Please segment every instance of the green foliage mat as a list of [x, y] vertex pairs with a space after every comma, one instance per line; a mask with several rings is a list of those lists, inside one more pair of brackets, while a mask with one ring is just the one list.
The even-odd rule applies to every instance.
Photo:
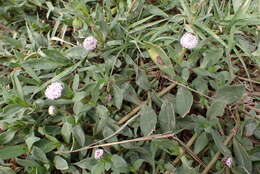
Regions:
[[[0, 0], [0, 174], [53, 174], [57, 173], [88, 174], [113, 174], [128, 173], [151, 174], [175, 174], [216, 173], [253, 174], [260, 173], [260, 52], [260, 0], [255, 0]], [[45, 89], [53, 82], [63, 83], [62, 96], [55, 100], [48, 100], [45, 95]], [[198, 36], [198, 46], [190, 50], [182, 48], [179, 40], [186, 31]], [[89, 51], [82, 47], [83, 40], [89, 36], [96, 37], [98, 44], [95, 50]], [[104, 149], [104, 155], [97, 160], [94, 155], [96, 149]], [[49, 106], [55, 106], [54, 114], [48, 112]]]

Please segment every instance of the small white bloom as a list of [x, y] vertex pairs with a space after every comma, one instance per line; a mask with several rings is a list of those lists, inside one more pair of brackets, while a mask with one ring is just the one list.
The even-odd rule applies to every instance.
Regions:
[[226, 158], [223, 160], [226, 165], [230, 168], [231, 168], [233, 160], [230, 156], [229, 158]]
[[52, 105], [50, 107], [49, 105], [48, 111], [49, 115], [54, 116], [52, 115], [56, 115], [55, 114], [56, 107]]
[[192, 34], [193, 33], [186, 32], [181, 38], [180, 43], [182, 46], [183, 47], [188, 49], [192, 49], [196, 47], [198, 43], [198, 37]]
[[92, 37], [94, 36], [90, 36], [86, 38], [85, 39], [83, 43], [83, 46], [86, 50], [91, 51], [95, 49], [96, 49], [97, 45], [97, 41], [96, 38]]
[[62, 83], [56, 82], [53, 83], [47, 87], [47, 89], [45, 91], [45, 95], [48, 99], [53, 100], [58, 98], [61, 97], [62, 93], [63, 87]]
[[96, 149], [94, 153], [94, 158], [98, 160], [99, 159], [101, 159], [104, 153], [104, 150], [102, 149]]

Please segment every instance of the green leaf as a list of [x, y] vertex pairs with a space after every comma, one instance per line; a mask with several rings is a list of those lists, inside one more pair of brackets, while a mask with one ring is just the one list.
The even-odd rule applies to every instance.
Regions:
[[203, 54], [204, 57], [203, 62], [207, 62], [206, 63], [202, 63], [202, 64], [206, 64], [205, 67], [200, 66], [201, 68], [210, 67], [216, 64], [220, 63], [222, 57], [223, 58], [224, 58], [223, 53], [224, 53], [224, 49], [223, 48], [215, 47], [211, 47], [210, 49], [206, 50]]
[[150, 15], [152, 16], [149, 16], [145, 18], [143, 18], [143, 19], [136, 22], [130, 25], [129, 24], [129, 29], [134, 28], [135, 28], [139, 25], [140, 25], [153, 18], [154, 16], [155, 15]]
[[180, 3], [183, 9], [184, 13], [188, 18], [188, 21], [191, 23], [193, 19], [192, 13], [187, 4], [187, 1], [185, 0], [179, 0]]
[[244, 1], [245, 0], [232, 0], [233, 9], [236, 13], [237, 11]]
[[245, 90], [244, 86], [226, 86], [222, 88], [217, 90], [217, 91], [214, 97], [216, 100], [225, 102], [226, 104], [230, 104], [235, 102], [241, 99], [243, 95]]
[[40, 91], [47, 87], [47, 85], [48, 85], [53, 82], [55, 82], [59, 80], [69, 74], [73, 72], [81, 63], [81, 61], [79, 61], [79, 62], [72, 66], [66, 69], [59, 74], [55, 76], [50, 80], [49, 80], [43, 84], [34, 91], [34, 95]]
[[173, 131], [173, 130], [175, 127], [176, 122], [175, 119], [175, 114], [174, 107], [173, 103], [166, 101], [165, 100], [161, 107], [161, 110], [158, 117], [160, 125], [160, 128], [162, 129], [162, 133], [163, 132]]
[[113, 86], [113, 93], [114, 99], [113, 97], [115, 105], [119, 110], [121, 108], [123, 101], [123, 93], [124, 91], [115, 84]]
[[236, 161], [238, 162], [238, 166], [240, 166], [244, 171], [246, 168], [247, 172], [248, 173], [252, 173], [252, 162], [249, 155], [246, 150], [244, 146], [238, 142], [236, 138], [234, 138], [233, 141], [233, 145], [235, 157]]
[[56, 169], [61, 170], [67, 170], [69, 168], [68, 165], [67, 161], [63, 159], [63, 158], [59, 156], [55, 156], [54, 161], [54, 162]]
[[86, 112], [93, 108], [93, 106], [85, 104], [82, 103], [82, 102], [79, 102], [75, 103], [73, 110], [75, 109], [75, 113], [78, 114]]
[[169, 76], [173, 78], [175, 74], [175, 72], [172, 64], [170, 59], [163, 49], [160, 46], [152, 44], [148, 42], [146, 42], [145, 45], [147, 49], [149, 55], [153, 62], [157, 65], [160, 70]]
[[216, 101], [212, 103], [210, 107], [207, 111], [206, 115], [208, 116], [206, 117], [213, 118], [214, 118], [218, 116], [222, 116], [224, 113], [226, 105], [226, 103], [222, 101]]
[[65, 141], [65, 142], [69, 143], [70, 141], [70, 139], [72, 131], [72, 125], [70, 123], [66, 122], [65, 122], [62, 127], [61, 130], [61, 134]]
[[207, 135], [204, 131], [197, 139], [194, 146], [194, 153], [198, 154], [200, 152], [206, 147], [209, 141], [207, 137]]
[[143, 105], [143, 106], [140, 112], [141, 116], [140, 117], [140, 126], [141, 130], [144, 135], [145, 136], [146, 136], [152, 133], [155, 129], [157, 121], [157, 116], [153, 109], [150, 107], [146, 105]]
[[27, 64], [23, 64], [22, 66], [25, 71], [36, 81], [40, 83], [41, 81], [33, 69]]
[[37, 160], [45, 163], [49, 163], [49, 162], [46, 155], [43, 150], [42, 150], [39, 148], [35, 146], [34, 145], [32, 152], [32, 156]]
[[247, 15], [246, 13], [249, 8], [250, 8], [250, 4], [252, 0], [245, 0], [240, 3], [239, 0], [238, 0], [237, 4], [233, 7], [237, 6], [235, 7], [239, 6], [239, 8], [237, 9], [234, 8], [235, 11], [236, 9], [235, 14], [231, 20], [232, 22], [229, 24], [234, 24], [235, 21], [239, 19], [244, 19]]
[[209, 28], [204, 24], [201, 23], [196, 20], [194, 23], [197, 27], [205, 31], [215, 39], [226, 48], [228, 48], [227, 44], [216, 34]]
[[57, 148], [59, 145], [58, 143], [54, 141], [53, 143], [53, 141], [49, 141], [49, 140], [45, 138], [41, 138], [39, 141], [35, 142], [35, 143], [34, 145], [38, 147], [45, 153], [47, 153]]
[[[105, 126], [103, 129], [102, 134], [103, 132], [103, 137], [107, 137], [113, 134], [115, 131], [112, 130], [109, 126]], [[110, 142], [114, 142], [118, 141], [117, 136], [114, 136], [112, 137], [105, 141]]]
[[158, 148], [172, 155], [176, 155], [177, 156], [180, 152], [180, 148], [179, 144], [175, 141], [172, 141], [168, 139], [155, 139], [152, 141], [152, 145], [153, 144]]
[[0, 174], [16, 174], [16, 172], [11, 169], [12, 168], [4, 167], [0, 166]]
[[85, 135], [83, 130], [80, 125], [76, 125], [78, 126], [75, 126], [72, 130], [73, 135], [76, 139], [80, 146], [83, 147], [85, 144]]
[[17, 132], [12, 130], [8, 130], [6, 131], [1, 133], [0, 136], [0, 144], [6, 144], [10, 142], [14, 137], [16, 133]]
[[224, 155], [227, 156], [231, 156], [231, 153], [229, 149], [223, 144], [224, 140], [223, 139], [219, 134], [217, 131], [213, 130], [212, 129], [211, 133], [216, 146], [217, 146], [218, 150]]
[[17, 71], [16, 71], [11, 74], [13, 86], [15, 87], [17, 94], [20, 98], [24, 100], [24, 95], [21, 82], [20, 81], [18, 78], [18, 76], [19, 72]]
[[29, 150], [31, 149], [32, 145], [36, 142], [40, 140], [40, 138], [38, 137], [36, 137], [32, 135], [33, 136], [28, 137], [25, 141], [27, 145]]
[[124, 89], [124, 100], [131, 102], [135, 104], [141, 104], [141, 101], [139, 99], [135, 90], [132, 86], [133, 85], [127, 84], [125, 84]]
[[27, 159], [29, 160], [25, 159], [22, 159], [16, 158], [16, 162], [21, 166], [28, 167], [36, 167], [41, 165], [39, 164], [35, 161], [32, 159]]
[[96, 108], [97, 123], [95, 129], [95, 134], [96, 134], [103, 130], [103, 129], [107, 123], [108, 117], [108, 113], [109, 113], [107, 108], [106, 107], [102, 105], [98, 105]]
[[148, 23], [147, 23], [138, 27], [136, 27], [129, 31], [129, 34], [132, 34], [137, 32], [141, 32], [146, 30], [151, 27], [159, 24], [167, 20], [165, 19], [160, 19], [162, 20], [158, 20]]
[[104, 166], [105, 168], [104, 163], [98, 163], [94, 166], [93, 167], [91, 170], [91, 173], [96, 174], [103, 174], [105, 169]]
[[28, 152], [26, 145], [17, 145], [13, 146], [7, 146], [0, 149], [0, 159], [4, 160], [7, 159], [13, 158], [19, 156]]
[[181, 117], [185, 117], [189, 112], [193, 103], [193, 96], [191, 92], [187, 89], [183, 87], [179, 87], [181, 88], [178, 88], [176, 99], [176, 111]]
[[16, 48], [22, 48], [23, 46], [21, 40], [18, 40], [11, 37], [6, 36], [5, 35], [2, 39], [7, 43]]
[[53, 61], [60, 64], [65, 66], [66, 65], [70, 64], [70, 60], [65, 57], [59, 52], [56, 50], [44, 50], [43, 52], [45, 57], [48, 58]]
[[245, 136], [248, 137], [252, 136], [255, 132], [255, 131], [257, 128], [257, 123], [253, 122], [251, 122], [245, 125]]
[[133, 166], [136, 171], [140, 170], [139, 169], [145, 161], [146, 160], [141, 159], [137, 159], [136, 162], [135, 160]]
[[126, 173], [128, 166], [127, 162], [120, 156], [118, 155], [113, 155], [111, 159], [112, 163], [113, 163], [113, 167], [117, 170], [118, 170], [123, 173], [125, 173], [122, 171], [125, 171]]
[[91, 169], [97, 162], [98, 161], [92, 158], [88, 158], [84, 159], [76, 163], [73, 164], [83, 169], [86, 169], [91, 170]]
[[145, 90], [149, 90], [151, 86], [151, 85], [146, 74], [143, 70], [140, 70], [136, 76], [137, 80], [136, 78], [136, 84], [141, 87], [141, 88]]
[[77, 91], [77, 90], [79, 86], [80, 79], [78, 74], [75, 74], [73, 81], [72, 88], [74, 92]]
[[146, 8], [150, 13], [156, 16], [161, 16], [166, 18], [170, 17], [166, 14], [168, 13], [166, 13], [162, 10], [156, 6], [152, 5], [148, 5]]

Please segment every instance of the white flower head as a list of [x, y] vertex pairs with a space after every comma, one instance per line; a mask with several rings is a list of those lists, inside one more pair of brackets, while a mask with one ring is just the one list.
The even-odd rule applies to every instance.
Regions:
[[230, 168], [231, 168], [233, 161], [234, 160], [230, 157], [226, 158], [223, 160], [225, 164], [226, 165]]
[[50, 84], [45, 91], [45, 95], [48, 99], [53, 100], [58, 98], [61, 97], [63, 88], [63, 84], [58, 82], [53, 82], [55, 83]]
[[55, 114], [56, 107], [52, 105], [50, 107], [49, 105], [48, 111], [49, 115], [54, 116], [52, 115], [56, 115]]
[[95, 49], [96, 49], [97, 45], [97, 39], [95, 37], [91, 36], [87, 37], [86, 37], [83, 43], [83, 46], [86, 50], [91, 51]]
[[94, 158], [98, 160], [99, 159], [101, 159], [104, 153], [104, 150], [102, 149], [96, 149], [94, 153]]
[[180, 43], [182, 46], [183, 47], [188, 49], [192, 49], [196, 47], [198, 43], [198, 37], [191, 33], [187, 32], [181, 37]]

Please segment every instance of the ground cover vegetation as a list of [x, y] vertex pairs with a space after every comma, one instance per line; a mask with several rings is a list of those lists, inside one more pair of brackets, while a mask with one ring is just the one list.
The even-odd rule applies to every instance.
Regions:
[[255, 0], [0, 0], [0, 174], [24, 173], [37, 174], [71, 173], [76, 174], [112, 174], [129, 173], [152, 174], [177, 174], [214, 173], [255, 174], [260, 173], [260, 59], [260, 0]]

